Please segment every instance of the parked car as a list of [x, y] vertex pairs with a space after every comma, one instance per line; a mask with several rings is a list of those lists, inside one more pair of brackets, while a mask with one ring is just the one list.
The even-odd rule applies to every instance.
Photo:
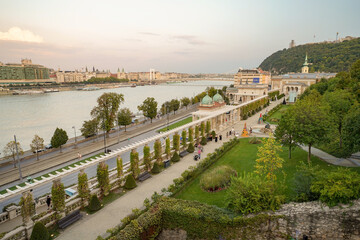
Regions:
[[53, 147], [51, 146], [53, 145], [49, 144], [44, 147], [47, 149], [51, 149]]
[[37, 149], [39, 150], [34, 150], [33, 153], [39, 153], [45, 151], [45, 149]]

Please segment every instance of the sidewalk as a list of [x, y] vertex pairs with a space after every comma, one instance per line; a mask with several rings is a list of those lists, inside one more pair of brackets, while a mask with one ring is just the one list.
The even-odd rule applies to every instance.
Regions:
[[[137, 187], [105, 207], [96, 213], [91, 215], [84, 215], [82, 219], [67, 228], [61, 233], [57, 239], [61, 240], [84, 239], [95, 239], [99, 235], [105, 234], [106, 230], [114, 227], [119, 224], [121, 219], [130, 214], [132, 209], [142, 207], [145, 197], [150, 199], [154, 191], [161, 192], [161, 188], [166, 188], [173, 183], [173, 179], [180, 177], [182, 172], [186, 170], [191, 166], [195, 166], [197, 162], [193, 160], [193, 154], [189, 154], [176, 163], [159, 174], [153, 176], [149, 179], [141, 183], [138, 183]], [[230, 138], [226, 138], [226, 131], [230, 131], [233, 127], [236, 132], [241, 132], [246, 121], [248, 126], [257, 124], [258, 118], [260, 113], [258, 113], [248, 119], [229, 126], [218, 134], [222, 134], [224, 140], [219, 142], [211, 141], [205, 146], [202, 156], [206, 156], [208, 153], [212, 153], [215, 149], [221, 146], [224, 142], [229, 140]], [[268, 111], [280, 102], [272, 102], [270, 106], [260, 112], [264, 113], [268, 108]]]
[[[100, 139], [95, 142], [91, 141], [86, 143], [87, 145], [83, 147], [79, 147], [75, 149], [71, 146], [65, 149], [64, 148], [62, 153], [57, 153], [56, 156], [44, 159], [41, 159], [28, 164], [21, 164], [22, 176], [30, 176], [37, 173], [51, 168], [64, 163], [74, 160], [78, 158], [79, 151], [85, 159], [86, 155], [92, 154], [104, 148], [104, 143], [102, 139]], [[167, 119], [165, 116], [164, 118], [153, 122], [153, 123], [141, 125], [133, 129], [120, 133], [120, 142], [125, 141], [129, 139], [149, 131], [159, 128], [167, 123]], [[9, 171], [5, 172], [1, 172], [0, 177], [0, 186], [13, 182], [19, 179], [18, 168], [14, 168]], [[169, 121], [175, 121], [188, 115], [196, 109], [191, 107], [187, 109], [174, 115], [172, 114], [169, 115]], [[106, 139], [107, 145], [109, 148], [110, 146], [118, 143], [118, 137], [116, 133], [110, 137]]]

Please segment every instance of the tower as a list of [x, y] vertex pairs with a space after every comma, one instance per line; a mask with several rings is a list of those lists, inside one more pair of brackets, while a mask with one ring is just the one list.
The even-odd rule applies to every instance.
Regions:
[[305, 61], [302, 68], [302, 73], [309, 73], [309, 69], [308, 65], [309, 65], [307, 61], [307, 55], [306, 53]]

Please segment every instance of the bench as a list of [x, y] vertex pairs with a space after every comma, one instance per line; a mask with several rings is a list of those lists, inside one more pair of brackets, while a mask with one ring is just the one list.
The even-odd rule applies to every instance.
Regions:
[[188, 153], [186, 150], [181, 152], [180, 153], [179, 155], [181, 158], [189, 154], [189, 151]]
[[81, 218], [80, 210], [76, 210], [58, 221], [58, 225], [60, 229], [63, 229], [75, 222]]
[[142, 182], [143, 181], [144, 181], [152, 176], [151, 175], [149, 172], [145, 171], [145, 172], [141, 174], [138, 176], [138, 180]]
[[163, 160], [164, 168], [166, 168], [170, 167], [170, 160], [165, 160], [164, 162]]

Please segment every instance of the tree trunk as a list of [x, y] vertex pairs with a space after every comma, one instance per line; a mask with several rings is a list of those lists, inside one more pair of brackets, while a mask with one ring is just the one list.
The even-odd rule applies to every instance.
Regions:
[[289, 145], [289, 159], [291, 159], [291, 145]]
[[37, 160], [39, 160], [39, 158], [38, 154], [39, 154], [37, 149], [36, 157], [37, 155]]
[[125, 133], [126, 131], [126, 125], [124, 125], [125, 129]]
[[152, 122], [152, 118], [150, 118], [151, 120], [151, 124]]
[[60, 153], [62, 153], [62, 145], [60, 145]]
[[309, 144], [308, 149], [308, 161], [309, 167], [311, 164], [310, 160], [311, 154], [311, 144]]

